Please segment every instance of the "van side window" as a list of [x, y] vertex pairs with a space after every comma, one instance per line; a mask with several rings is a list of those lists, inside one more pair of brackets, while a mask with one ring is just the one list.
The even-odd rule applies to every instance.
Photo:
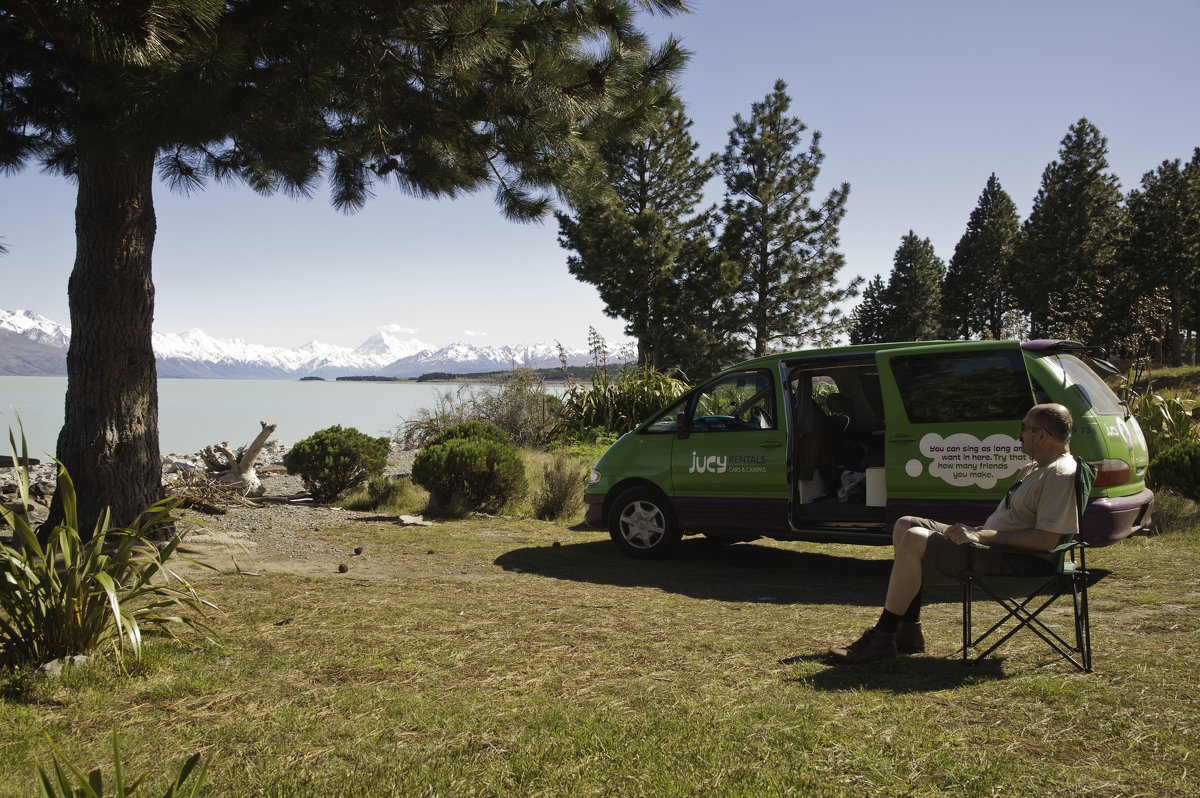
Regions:
[[667, 433], [674, 434], [677, 430], [677, 423], [676, 418], [677, 414], [683, 410], [682, 402], [675, 402], [642, 430], [643, 433], [665, 434]]
[[690, 432], [696, 433], [776, 429], [778, 420], [776, 410], [774, 382], [769, 371], [752, 371], [727, 375], [723, 378], [702, 388], [696, 395], [689, 419]]
[[1033, 392], [1021, 352], [1014, 349], [980, 352], [920, 354], [897, 357], [891, 360], [891, 367], [908, 420], [913, 423], [970, 422], [1021, 419], [1033, 403]]

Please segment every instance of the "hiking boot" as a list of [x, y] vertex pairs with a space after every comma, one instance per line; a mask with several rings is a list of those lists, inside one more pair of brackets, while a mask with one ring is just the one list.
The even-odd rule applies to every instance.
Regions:
[[902, 654], [911, 654], [924, 653], [926, 649], [925, 640], [920, 622], [903, 622], [899, 623], [895, 636], [895, 643], [898, 652]]
[[865, 663], [887, 658], [895, 658], [897, 654], [897, 648], [895, 640], [895, 634], [882, 632], [873, 627], [866, 630], [860, 639], [847, 646], [830, 649], [829, 654], [831, 659], [840, 664], [848, 664]]

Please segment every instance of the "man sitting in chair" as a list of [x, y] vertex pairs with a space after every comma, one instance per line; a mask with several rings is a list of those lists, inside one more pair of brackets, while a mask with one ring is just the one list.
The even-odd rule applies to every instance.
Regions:
[[[894, 561], [882, 614], [877, 624], [851, 645], [830, 649], [830, 656], [837, 663], [862, 663], [926, 650], [920, 620], [922, 584], [957, 584], [959, 573], [969, 567], [981, 573], [1022, 576], [1048, 574], [1055, 564], [1047, 552], [1078, 531], [1075, 479], [1076, 463], [1068, 448], [1074, 424], [1068, 409], [1060, 404], [1035, 405], [1022, 421], [1019, 436], [1023, 452], [1035, 462], [1022, 468], [1002, 501], [980, 528], [959, 524], [947, 524], [911, 515], [898, 519], [893, 528]], [[988, 546], [1004, 546], [1006, 550], [971, 547], [972, 541]]]

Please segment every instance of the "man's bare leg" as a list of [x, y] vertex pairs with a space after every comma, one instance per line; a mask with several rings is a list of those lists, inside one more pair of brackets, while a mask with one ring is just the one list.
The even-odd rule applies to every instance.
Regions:
[[[836, 661], [849, 663], [864, 662], [895, 656], [897, 652], [896, 631], [914, 606], [923, 584], [923, 560], [931, 531], [918, 525], [919, 519], [908, 515], [897, 520], [893, 528], [894, 559], [882, 616], [876, 626], [870, 629], [857, 641], [849, 646], [831, 649], [830, 654]], [[904, 631], [906, 654], [924, 650], [924, 642], [919, 623], [914, 618]]]

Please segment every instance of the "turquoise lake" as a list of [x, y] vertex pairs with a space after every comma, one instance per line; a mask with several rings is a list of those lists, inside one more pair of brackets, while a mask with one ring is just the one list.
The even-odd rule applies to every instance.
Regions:
[[[191, 453], [226, 440], [235, 447], [247, 444], [260, 432], [260, 421], [278, 424], [274, 437], [289, 446], [323, 428], [338, 424], [375, 436], [390, 435], [420, 409], [433, 406], [439, 394], [458, 390], [453, 384], [345, 382], [330, 381], [219, 380], [160, 379], [159, 388], [160, 441], [162, 453]], [[0, 409], [15, 431], [14, 409], [22, 421], [31, 455], [53, 452], [64, 413], [66, 377], [22, 377], [0, 376]], [[6, 454], [9, 448], [5, 439], [0, 450]]]

